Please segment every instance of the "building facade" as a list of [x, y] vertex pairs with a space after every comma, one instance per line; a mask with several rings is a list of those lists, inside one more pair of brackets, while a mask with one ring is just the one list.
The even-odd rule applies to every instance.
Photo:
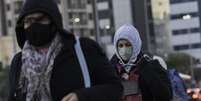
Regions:
[[155, 49], [156, 44], [155, 39], [153, 19], [152, 13], [152, 9], [151, 0], [113, 0], [114, 17], [114, 21], [115, 25], [114, 25], [116, 30], [122, 25], [127, 23], [132, 24], [137, 28], [139, 32], [142, 39], [142, 48], [144, 52], [152, 53], [156, 53], [155, 52], [156, 47]]
[[[61, 8], [60, 6], [63, 16], [65, 22], [64, 23], [64, 24], [68, 30], [70, 30], [76, 34], [80, 36], [89, 37], [95, 38], [96, 34], [95, 29], [95, 16], [93, 8], [94, 4], [94, 1], [92, 0], [70, 0], [62, 1], [63, 0], [59, 1], [62, 3], [63, 1], [64, 5], [60, 4]], [[109, 34], [109, 36], [112, 32], [113, 28], [113, 22], [112, 5], [110, 0], [96, 0], [97, 3], [95, 5], [97, 9], [98, 15], [98, 24], [101, 37], [102, 36]]]
[[[65, 26], [65, 28], [73, 33], [82, 37], [89, 37], [93, 39], [95, 39], [96, 34], [95, 27], [95, 16], [93, 6], [94, 8], [94, 0], [56, 0], [56, 1], [63, 16], [63, 22]], [[9, 43], [9, 50], [10, 49], [12, 49], [11, 53], [6, 53], [6, 55], [12, 58], [14, 52], [15, 53], [16, 53], [18, 48], [16, 42], [17, 44], [15, 37], [15, 25], [18, 15], [19, 17], [20, 10], [23, 4], [23, 0], [1, 0], [0, 4], [1, 4], [0, 12], [1, 16], [0, 21], [1, 25], [0, 26], [1, 35], [4, 35], [0, 39], [5, 40], [3, 41], [9, 40], [9, 42], [1, 42], [2, 49], [4, 49], [4, 47], [2, 46], [7, 46], [8, 44], [4, 45], [2, 44], [5, 43]], [[111, 37], [114, 32], [114, 24], [113, 19], [112, 4], [111, 0], [97, 0], [96, 3], [95, 7], [97, 7], [98, 17], [98, 22], [100, 34], [101, 41], [107, 44], [107, 43], [111, 43], [112, 37]], [[1, 54], [5, 54], [2, 50]], [[5, 61], [5, 58], [0, 59]], [[0, 55], [0, 57], [6, 57], [1, 55]]]
[[179, 52], [183, 52], [189, 54], [194, 57], [200, 60], [201, 60], [201, 31], [200, 22], [201, 15], [200, 17], [201, 11], [200, 7], [201, 5], [200, 0], [170, 0], [170, 4], [171, 4], [170, 8], [170, 12], [171, 22], [170, 21], [171, 29], [171, 33], [172, 31], [171, 38], [171, 45], [174, 51]]

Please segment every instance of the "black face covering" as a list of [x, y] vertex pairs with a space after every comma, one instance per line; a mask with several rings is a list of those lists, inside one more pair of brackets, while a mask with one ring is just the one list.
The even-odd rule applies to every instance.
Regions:
[[26, 37], [29, 42], [31, 45], [39, 47], [39, 46], [43, 46], [51, 42], [55, 36], [56, 32], [52, 24], [47, 24], [33, 23], [31, 26], [26, 29], [25, 30]]

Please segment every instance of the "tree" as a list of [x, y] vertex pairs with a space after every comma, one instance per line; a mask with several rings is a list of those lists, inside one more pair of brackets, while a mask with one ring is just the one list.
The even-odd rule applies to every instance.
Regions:
[[[198, 59], [195, 58], [187, 54], [183, 53], [170, 53], [167, 58], [167, 64], [169, 68], [175, 68], [180, 72], [190, 74], [190, 67], [193, 66], [193, 69], [196, 63], [197, 64], [199, 63]], [[192, 63], [191, 65], [191, 60], [189, 59], [192, 59]], [[193, 63], [194, 65], [192, 65]]]

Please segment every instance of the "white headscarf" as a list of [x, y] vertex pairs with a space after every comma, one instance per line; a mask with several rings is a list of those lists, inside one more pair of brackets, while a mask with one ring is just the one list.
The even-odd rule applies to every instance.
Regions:
[[158, 61], [162, 67], [166, 70], [167, 70], [167, 65], [164, 59], [158, 56], [153, 56], [154, 61], [155, 60], [159, 60]]
[[134, 61], [136, 61], [137, 57], [139, 54], [141, 50], [142, 43], [139, 33], [135, 27], [133, 25], [129, 24], [126, 24], [122, 26], [116, 31], [114, 38], [114, 43], [113, 43], [115, 47], [115, 51], [117, 56], [121, 61], [123, 64], [123, 62], [120, 56], [119, 55], [118, 51], [117, 44], [120, 39], [124, 39], [128, 40], [131, 44], [133, 48], [133, 53], [127, 64], [129, 64]]

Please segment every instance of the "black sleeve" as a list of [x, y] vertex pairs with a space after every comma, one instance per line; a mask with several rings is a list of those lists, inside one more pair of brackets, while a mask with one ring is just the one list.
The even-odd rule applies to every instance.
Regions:
[[112, 65], [115, 70], [116, 74], [117, 72], [118, 77], [120, 77], [120, 72], [119, 74], [118, 70], [116, 66], [118, 66], [115, 64], [118, 64], [119, 60], [117, 56], [116, 55], [115, 53], [110, 60], [111, 65]]
[[115, 53], [110, 60], [110, 63], [113, 64], [117, 64], [118, 63], [118, 59]]
[[17, 53], [19, 54], [16, 54], [12, 60], [10, 67], [9, 76], [9, 94], [8, 101], [16, 101], [16, 99], [14, 95], [15, 91], [16, 84], [17, 80], [16, 80], [19, 73], [17, 72], [19, 72], [18, 67], [20, 63], [21, 55], [21, 53]]
[[[142, 73], [139, 75], [143, 75], [143, 79], [145, 84], [141, 84], [145, 86], [145, 89], [149, 89], [146, 91], [148, 92], [143, 92], [145, 93], [149, 92], [150, 94], [149, 95], [153, 97], [150, 98], [152, 98], [156, 101], [170, 101], [172, 98], [172, 91], [170, 81], [168, 77], [167, 73], [161, 66], [158, 62], [158, 61], [153, 60], [151, 61], [147, 64], [147, 65], [142, 68], [144, 69], [140, 69], [140, 73]], [[149, 94], [146, 94], [144, 95], [148, 95]], [[148, 98], [147, 101], [149, 101]], [[147, 90], [145, 90], [143, 90], [145, 91]]]
[[[122, 86], [120, 80], [117, 75], [114, 69], [107, 58], [106, 57], [104, 53], [101, 49], [98, 44], [93, 41], [89, 40], [87, 43], [88, 46], [86, 50], [88, 51], [83, 50], [87, 61], [93, 61], [91, 62], [93, 70], [91, 73], [92, 86], [91, 88], [87, 88], [76, 91], [77, 94], [79, 98], [79, 101], [119, 101], [120, 97], [121, 99], [123, 87]], [[91, 55], [86, 55], [88, 53]], [[87, 44], [84, 44], [81, 46], [85, 45]], [[84, 47], [83, 49], [85, 49]]]

